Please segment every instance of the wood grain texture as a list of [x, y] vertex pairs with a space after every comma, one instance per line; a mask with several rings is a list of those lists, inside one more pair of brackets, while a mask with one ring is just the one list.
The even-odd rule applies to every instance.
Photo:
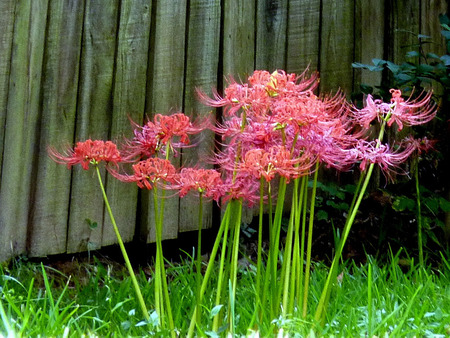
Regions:
[[286, 42], [287, 38], [286, 34], [287, 24], [287, 14], [288, 0], [270, 0], [268, 1], [257, 1], [256, 31], [256, 63], [255, 65], [256, 69], [264, 69], [272, 72], [277, 69], [285, 69], [286, 63]]
[[36, 180], [39, 184], [34, 185], [34, 197], [30, 214], [29, 245], [29, 254], [33, 256], [42, 256], [66, 252], [66, 246], [71, 184], [71, 171], [65, 166], [54, 163], [48, 155], [47, 148], [51, 146], [60, 151], [72, 146], [75, 126], [81, 43], [81, 37], [84, 7], [84, 1], [75, 0], [62, 2], [57, 0], [53, 0], [49, 2], [48, 17], [48, 34], [46, 38], [44, 59], [42, 89], [42, 110], [39, 127], [40, 132], [39, 145], [36, 160]]
[[353, 28], [354, 20], [354, 0], [345, 0], [341, 1], [335, 0], [323, 0], [322, 3], [320, 49], [320, 63], [319, 68], [321, 81], [320, 84], [320, 93], [327, 93], [341, 89], [346, 93], [350, 95], [352, 88], [352, 68], [354, 44], [354, 32]]
[[[11, 53], [13, 37], [13, 33], [15, 12], [15, 0], [0, 1], [0, 81], [0, 178], [2, 171], [2, 167], [4, 135], [6, 116], [8, 97], [8, 91], [10, 76], [10, 69]], [[1, 187], [1, 180], [0, 182], [0, 189]]]
[[247, 76], [253, 72], [255, 65], [255, 19], [255, 0], [228, 0], [224, 3], [223, 44], [223, 74], [226, 76], [231, 75], [238, 79], [246, 80]]
[[[83, 30], [80, 78], [78, 96], [75, 141], [83, 141], [87, 139], [108, 139], [113, 107], [112, 101], [113, 89], [113, 74], [116, 45], [118, 1], [99, 2], [87, 0], [86, 5]], [[68, 253], [90, 250], [101, 247], [104, 204], [98, 181], [94, 170], [85, 171], [79, 166], [75, 166], [73, 170], [67, 250]], [[98, 224], [96, 228], [90, 228], [87, 219]], [[102, 179], [105, 183], [105, 174]]]
[[11, 62], [10, 78], [5, 126], [4, 147], [7, 151], [3, 159], [0, 196], [0, 226], [2, 233], [0, 240], [0, 261], [11, 255], [21, 254], [26, 251], [26, 247], [30, 206], [33, 202], [31, 194], [31, 187], [37, 183], [33, 176], [33, 169], [35, 156], [38, 127], [39, 105], [41, 88], [42, 63], [44, 51], [44, 44], [48, 2], [43, 0], [30, 2], [25, 1], [17, 3], [15, 15]]
[[[182, 109], [184, 88], [185, 56], [186, 12], [187, 0], [178, 0], [171, 2], [155, 2], [152, 9], [154, 20], [152, 24], [152, 37], [150, 49], [150, 61], [149, 84], [146, 109], [148, 115], [173, 113]], [[163, 235], [164, 239], [177, 238], [179, 217], [179, 198], [176, 196], [165, 200]], [[154, 214], [152, 192], [143, 191], [143, 211], [142, 218], [143, 222], [141, 230], [151, 242], [155, 240]], [[174, 165], [179, 165], [179, 158], [171, 158]]]
[[[373, 18], [385, 18], [385, 10], [384, 3], [376, 0], [356, 0], [357, 11], [355, 13], [355, 54], [354, 61], [372, 65], [372, 59], [376, 58], [383, 59], [384, 47], [384, 38], [385, 20], [374, 20]], [[373, 87], [381, 85], [382, 76], [382, 72], [373, 72], [366, 70], [358, 70], [354, 69], [353, 91], [358, 92], [361, 84], [369, 85]]]
[[320, 29], [320, 1], [312, 0], [290, 0], [289, 4], [287, 30], [287, 46], [286, 71], [301, 74], [308, 66], [311, 71], [317, 71], [319, 66]]
[[[190, 0], [188, 36], [187, 40], [186, 73], [184, 95], [184, 112], [195, 120], [202, 120], [208, 116], [213, 119], [211, 108], [204, 105], [197, 99], [195, 92], [196, 88], [200, 88], [210, 94], [212, 89], [217, 86], [220, 28], [220, 0]], [[182, 158], [182, 166], [196, 166], [202, 168], [212, 167], [206, 163], [205, 159], [212, 156], [214, 148], [214, 133], [204, 131], [200, 137], [193, 137], [193, 143], [199, 143], [194, 148], [183, 149]], [[197, 196], [186, 196], [180, 200], [180, 211], [179, 228], [180, 232], [198, 229], [198, 206], [199, 202]], [[203, 228], [209, 228], [212, 224], [212, 202], [203, 204]]]
[[[112, 120], [110, 138], [121, 143], [124, 137], [132, 137], [132, 128], [129, 119], [139, 123], [143, 120], [145, 108], [145, 94], [147, 79], [147, 68], [151, 14], [151, 2], [144, 0], [134, 1], [129, 0], [121, 2], [114, 76]], [[135, 233], [138, 190], [136, 184], [128, 184], [118, 181], [108, 174], [107, 179], [107, 192], [112, 209], [123, 240], [127, 242], [131, 241]], [[102, 240], [102, 246], [118, 243], [109, 216], [105, 210]]]

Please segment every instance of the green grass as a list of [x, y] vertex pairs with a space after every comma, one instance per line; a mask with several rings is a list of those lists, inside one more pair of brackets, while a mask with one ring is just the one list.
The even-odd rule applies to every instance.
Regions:
[[[159, 332], [155, 325], [156, 321], [153, 303], [154, 291], [150, 267], [142, 268], [136, 275], [151, 316], [150, 323], [143, 321], [138, 304], [135, 299], [132, 283], [125, 268], [96, 260], [90, 263], [75, 263], [75, 268], [70, 270], [70, 276], [51, 267], [29, 262], [20, 262], [0, 269], [0, 337], [57, 336], [63, 337], [82, 336], [167, 336], [169, 332]], [[348, 261], [341, 270], [334, 290], [324, 326], [313, 325], [313, 313], [327, 275], [327, 267], [320, 263], [314, 264], [311, 279], [309, 302], [310, 315], [303, 320], [297, 312], [284, 318], [273, 318], [255, 323], [254, 330], [258, 330], [261, 336], [270, 336], [281, 330], [291, 337], [303, 337], [313, 332], [317, 335], [332, 336], [422, 336], [444, 337], [450, 334], [450, 262], [443, 258], [441, 266], [437, 268], [420, 269], [413, 265], [405, 268], [397, 256], [392, 256], [388, 264], [380, 264], [370, 259], [367, 264], [360, 266]], [[196, 296], [195, 266], [192, 260], [186, 260], [181, 264], [168, 265], [167, 269], [174, 322], [180, 336], [186, 335]], [[239, 335], [251, 335], [248, 326], [252, 319], [254, 307], [254, 267], [239, 270], [234, 313], [235, 332]], [[201, 331], [210, 336], [215, 336], [211, 330], [213, 316], [223, 316], [224, 308], [213, 308], [215, 281], [214, 277], [204, 295]], [[220, 317], [222, 323], [227, 323], [227, 318]]]

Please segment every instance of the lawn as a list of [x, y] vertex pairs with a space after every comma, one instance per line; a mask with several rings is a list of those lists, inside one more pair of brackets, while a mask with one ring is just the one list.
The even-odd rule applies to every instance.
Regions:
[[[400, 252], [396, 255], [390, 255], [389, 261], [382, 264], [369, 257], [363, 266], [349, 260], [342, 266], [335, 285], [324, 325], [314, 324], [312, 313], [303, 318], [297, 309], [285, 318], [252, 319], [255, 306], [254, 300], [255, 264], [250, 261], [240, 265], [234, 315], [235, 331], [236, 336], [268, 336], [283, 335], [291, 337], [315, 336], [403, 336], [444, 337], [450, 335], [450, 263], [443, 257], [439, 266], [421, 269], [408, 259], [409, 265], [405, 264], [405, 252]], [[140, 266], [136, 271], [137, 278], [151, 315], [148, 322], [143, 320], [126, 267], [103, 256], [96, 256], [44, 264], [19, 259], [0, 269], [0, 337], [55, 336], [69, 337], [74, 336], [168, 336], [168, 332], [158, 329], [158, 320], [154, 307], [153, 265]], [[165, 263], [175, 326], [179, 336], [186, 336], [196, 297], [195, 262], [189, 257], [175, 263]], [[222, 332], [211, 332], [211, 324], [221, 307], [214, 307], [214, 295], [217, 272], [215, 270], [204, 295], [201, 324], [196, 331], [207, 336], [223, 336], [226, 331], [227, 318], [220, 318]], [[321, 263], [314, 263], [311, 276], [309, 307], [314, 309], [328, 273], [328, 268]]]

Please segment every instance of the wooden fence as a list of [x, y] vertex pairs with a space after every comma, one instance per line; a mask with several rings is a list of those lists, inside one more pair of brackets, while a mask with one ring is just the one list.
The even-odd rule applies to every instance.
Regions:
[[[438, 15], [446, 12], [446, 0], [153, 0], [1, 0], [0, 8], [0, 262], [19, 254], [39, 256], [68, 252], [72, 253], [114, 244], [115, 239], [93, 172], [85, 172], [79, 168], [68, 169], [52, 162], [47, 155], [47, 146], [54, 145], [60, 149], [85, 138], [117, 140], [132, 134], [128, 118], [142, 122], [145, 116], [179, 110], [195, 115], [210, 111], [195, 100], [194, 87], [206, 89], [223, 86], [223, 75], [231, 74], [236, 78], [243, 78], [254, 69], [281, 69], [300, 73], [307, 67], [321, 72], [320, 91], [343, 89], [348, 94], [362, 83], [378, 84], [381, 80], [380, 74], [362, 73], [351, 68], [353, 61], [368, 63], [375, 57], [399, 61], [417, 40], [414, 34], [429, 34], [436, 41], [440, 41]], [[145, 194], [140, 197], [137, 188], [106, 177], [107, 192], [125, 241], [129, 241], [137, 234], [153, 241], [151, 206]], [[166, 205], [165, 238], [176, 238], [179, 231], [193, 230], [196, 225], [196, 204], [194, 200], [173, 198]], [[184, 151], [181, 162], [196, 163], [201, 153], [210, 150], [214, 141], [211, 135], [202, 142], [200, 149]], [[208, 204], [204, 224], [211, 226], [212, 206]], [[87, 219], [98, 224], [96, 228], [89, 227]]]

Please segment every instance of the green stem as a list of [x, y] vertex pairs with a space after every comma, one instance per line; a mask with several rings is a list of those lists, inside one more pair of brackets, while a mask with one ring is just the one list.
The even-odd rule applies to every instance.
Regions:
[[[375, 163], [370, 163], [365, 176], [363, 184], [360, 190], [357, 192], [358, 196], [353, 207], [350, 207], [348, 218], [344, 227], [342, 237], [339, 244], [327, 277], [314, 317], [317, 322], [323, 320], [325, 315], [328, 299], [330, 295], [332, 282], [334, 283], [334, 278], [337, 274], [337, 270], [344, 246], [354, 221], [361, 202], [363, 198], [372, 174]], [[389, 116], [382, 121], [379, 135], [377, 139], [376, 149], [379, 147], [384, 136], [385, 127]]]
[[235, 312], [234, 306], [236, 298], [237, 278], [238, 262], [239, 246], [240, 230], [242, 214], [242, 199], [238, 199], [238, 213], [235, 222], [234, 231], [234, 235], [232, 248], [231, 267], [230, 277], [231, 283], [231, 293], [230, 297], [231, 301], [230, 304], [231, 308], [231, 312], [229, 312], [229, 318], [230, 330], [231, 336], [234, 336], [235, 322], [235, 317], [231, 314]]
[[[288, 229], [286, 239], [286, 245], [284, 250], [282, 271], [281, 276], [281, 282], [279, 294], [278, 298], [281, 299], [281, 294], [283, 295], [282, 306], [282, 314], [284, 318], [287, 314], [288, 308], [288, 304], [289, 294], [292, 294], [294, 290], [289, 290], [290, 286], [291, 279], [291, 262], [295, 260], [293, 256], [293, 247], [295, 222], [294, 219], [296, 216], [296, 210], [298, 194], [299, 179], [298, 178], [294, 180], [294, 187], [292, 197], [291, 211], [290, 216]], [[294, 268], [294, 263], [292, 265]]]
[[[203, 202], [202, 193], [200, 193], [199, 198], [199, 205], [198, 226], [198, 230], [197, 251], [196, 270], [197, 276], [196, 274], [197, 292], [197, 303], [200, 308], [201, 308], [201, 299], [200, 295], [201, 283], [202, 274], [201, 276], [201, 237], [203, 218]], [[197, 325], [200, 325], [201, 321], [201, 311], [197, 311]]]
[[314, 218], [315, 201], [316, 197], [317, 181], [320, 161], [317, 161], [316, 164], [313, 182], [313, 185], [311, 198], [309, 218], [308, 234], [307, 247], [307, 253], [305, 271], [305, 282], [303, 292], [303, 309], [302, 313], [304, 319], [307, 314], [307, 308], [309, 287], [310, 271], [311, 261], [312, 241], [312, 237]]
[[104, 201], [115, 233], [117, 238], [118, 242], [120, 248], [134, 288], [140, 306], [145, 319], [145, 320], [149, 321], [150, 317], [141, 292], [135, 275], [133, 270], [123, 242], [118, 228], [110, 206], [104, 187], [100, 171], [98, 167], [99, 166], [95, 166], [100, 186], [103, 196]]
[[421, 199], [419, 183], [418, 170], [418, 158], [415, 162], [415, 169], [414, 167], [415, 177], [416, 196], [417, 202], [417, 211], [418, 223], [417, 221], [418, 229], [418, 239], [419, 259], [419, 263], [421, 268], [425, 267], [424, 266], [423, 244], [422, 233], [422, 225], [421, 204]]
[[[203, 294], [206, 290], [212, 270], [213, 270], [215, 259], [225, 230], [228, 225], [227, 219], [229, 218], [230, 212], [229, 204], [228, 204], [218, 232], [216, 238], [210, 257], [202, 284], [200, 294], [200, 301], [202, 301]], [[194, 332], [196, 323], [197, 313], [199, 306], [196, 304], [194, 308], [189, 327], [187, 337], [189, 338], [193, 337]]]

